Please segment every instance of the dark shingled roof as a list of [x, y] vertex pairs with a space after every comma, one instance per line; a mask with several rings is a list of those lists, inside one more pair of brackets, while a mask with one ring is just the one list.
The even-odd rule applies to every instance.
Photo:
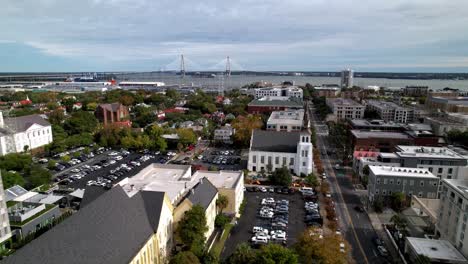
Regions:
[[3, 263], [67, 264], [128, 263], [143, 246], [152, 234], [157, 232], [160, 215], [164, 201], [164, 192], [149, 192], [141, 191], [129, 198], [121, 186], [116, 186], [66, 220], [23, 247], [12, 255], [3, 260]]
[[35, 124], [38, 124], [42, 126], [50, 126], [51, 124], [46, 120], [39, 115], [26, 115], [28, 116], [23, 116], [12, 118], [6, 118], [4, 119], [5, 127], [7, 127], [11, 130], [17, 132], [23, 132], [27, 130], [30, 127]]
[[251, 145], [251, 150], [272, 152], [297, 153], [297, 145], [300, 140], [300, 132], [267, 131], [261, 130], [254, 130], [253, 133]]
[[206, 178], [202, 178], [199, 183], [192, 188], [187, 196], [187, 199], [189, 199], [193, 205], [200, 205], [206, 210], [210, 204], [211, 202], [218, 192], [215, 186]]

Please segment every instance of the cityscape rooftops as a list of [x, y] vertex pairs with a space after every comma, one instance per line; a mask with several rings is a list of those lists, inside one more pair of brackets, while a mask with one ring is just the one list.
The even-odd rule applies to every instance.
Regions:
[[468, 199], [468, 180], [456, 179], [443, 179], [442, 182], [444, 182], [459, 193], [460, 194], [466, 199]]
[[265, 96], [264, 98], [252, 100], [248, 105], [249, 106], [276, 106], [280, 107], [297, 108], [301, 108], [303, 107], [303, 103], [301, 101], [297, 100], [268, 100]]
[[228, 189], [235, 188], [235, 187], [241, 178], [242, 179], [243, 172], [241, 171], [198, 171], [194, 173], [193, 177], [198, 179], [199, 178], [206, 178], [217, 188], [224, 188]]
[[161, 164], [153, 163], [142, 170], [131, 178], [126, 178], [118, 183], [122, 187], [126, 194], [130, 197], [141, 191], [165, 192], [173, 204], [175, 204], [194, 186], [199, 182], [192, 178], [190, 165], [183, 165]]
[[352, 127], [359, 128], [370, 128], [377, 129], [381, 128], [386, 129], [388, 128], [399, 129], [401, 128], [401, 124], [393, 122], [392, 121], [386, 122], [384, 120], [380, 120], [374, 119], [376, 120], [356, 119], [355, 119], [348, 120]]
[[465, 159], [465, 158], [449, 148], [445, 147], [435, 147], [415, 146], [398, 145], [396, 148], [396, 152], [398, 156], [403, 157], [410, 157], [431, 158], [461, 159]]
[[300, 109], [302, 110], [293, 110], [277, 111], [273, 111], [270, 116], [267, 122], [268, 123], [275, 123], [280, 122], [281, 124], [302, 125], [302, 123], [304, 119], [304, 110]]
[[115, 186], [87, 206], [81, 209], [69, 218], [15, 252], [16, 253], [2, 260], [3, 263], [19, 263], [58, 264], [67, 263], [71, 264], [86, 263], [92, 264], [96, 263], [129, 263], [151, 235], [157, 232], [161, 212], [164, 201], [164, 192], [150, 192], [142, 191], [130, 198], [120, 186]]
[[438, 177], [434, 176], [428, 169], [422, 168], [414, 168], [402, 167], [382, 166], [378, 166], [371, 165], [369, 168], [375, 176], [393, 176], [408, 177], [412, 177], [431, 178], [438, 179]]
[[359, 139], [370, 138], [374, 138], [403, 139], [410, 139], [410, 138], [407, 134], [400, 132], [380, 131], [371, 131], [355, 130], [351, 130], [352, 135], [357, 138]]
[[429, 258], [431, 262], [444, 263], [468, 263], [467, 259], [449, 242], [445, 240], [430, 239], [424, 238], [410, 237], [406, 237], [407, 247], [411, 248], [415, 256], [423, 255]]
[[334, 105], [340, 105], [357, 106], [362, 106], [362, 107], [364, 106], [355, 101], [350, 99], [344, 98], [327, 98], [327, 101]]

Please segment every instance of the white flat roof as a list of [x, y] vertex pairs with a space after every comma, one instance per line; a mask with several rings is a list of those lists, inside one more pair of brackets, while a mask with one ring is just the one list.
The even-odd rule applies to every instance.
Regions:
[[198, 171], [192, 176], [197, 179], [202, 178], [206, 178], [217, 188], [227, 188], [225, 189], [235, 188], [239, 180], [242, 180], [243, 172], [241, 171]]
[[457, 191], [466, 199], [468, 199], [468, 180], [454, 179], [443, 179], [442, 182], [448, 185], [452, 188]]
[[14, 199], [13, 200], [18, 202], [22, 202], [38, 194], [39, 193], [35, 192], [30, 191], [26, 193], [18, 197], [17, 197]]
[[439, 261], [444, 260], [451, 263], [468, 263], [467, 259], [449, 242], [445, 240], [441, 240], [421, 238], [411, 237], [407, 237], [406, 239], [410, 247], [414, 250], [417, 255], [424, 255], [428, 257], [433, 261]]
[[119, 183], [127, 194], [130, 197], [142, 190], [147, 191], [154, 191], [165, 192], [168, 196], [174, 205], [180, 197], [198, 183], [191, 174], [191, 165], [183, 165], [161, 164], [154, 163], [149, 165], [131, 178], [126, 178], [119, 182]]
[[304, 117], [304, 111], [305, 110], [302, 109], [298, 110], [293, 110], [277, 111], [273, 111], [270, 116], [267, 122], [268, 123], [274, 123], [274, 124], [278, 123], [283, 124], [298, 125], [302, 125]]
[[445, 147], [437, 147], [415, 146], [409, 146], [399, 145], [395, 148], [397, 149], [396, 153], [400, 156], [405, 157], [411, 157], [432, 158], [436, 158], [457, 159], [465, 159], [465, 158], [449, 148]]
[[82, 199], [84, 195], [84, 191], [86, 190], [83, 189], [78, 189], [69, 194], [71, 196], [76, 197]]
[[381, 166], [377, 166], [371, 165], [369, 167], [373, 174], [377, 176], [391, 176], [410, 177], [433, 178], [438, 179], [438, 177], [434, 176], [428, 169], [422, 168], [413, 168], [403, 167]]

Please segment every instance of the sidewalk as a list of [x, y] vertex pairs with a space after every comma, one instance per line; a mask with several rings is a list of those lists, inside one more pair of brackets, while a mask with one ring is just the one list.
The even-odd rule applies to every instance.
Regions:
[[379, 238], [383, 240], [385, 246], [390, 254], [390, 256], [395, 263], [402, 263], [397, 250], [393, 245], [385, 231], [383, 225], [384, 224], [379, 217], [379, 214], [375, 212], [371, 207], [367, 211], [370, 220], [373, 227]]

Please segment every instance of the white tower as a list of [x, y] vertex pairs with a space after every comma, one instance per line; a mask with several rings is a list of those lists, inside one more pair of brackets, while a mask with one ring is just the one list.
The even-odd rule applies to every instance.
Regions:
[[353, 71], [354, 70], [348, 69], [341, 71], [341, 88], [351, 88], [353, 85], [353, 81], [354, 75]]

